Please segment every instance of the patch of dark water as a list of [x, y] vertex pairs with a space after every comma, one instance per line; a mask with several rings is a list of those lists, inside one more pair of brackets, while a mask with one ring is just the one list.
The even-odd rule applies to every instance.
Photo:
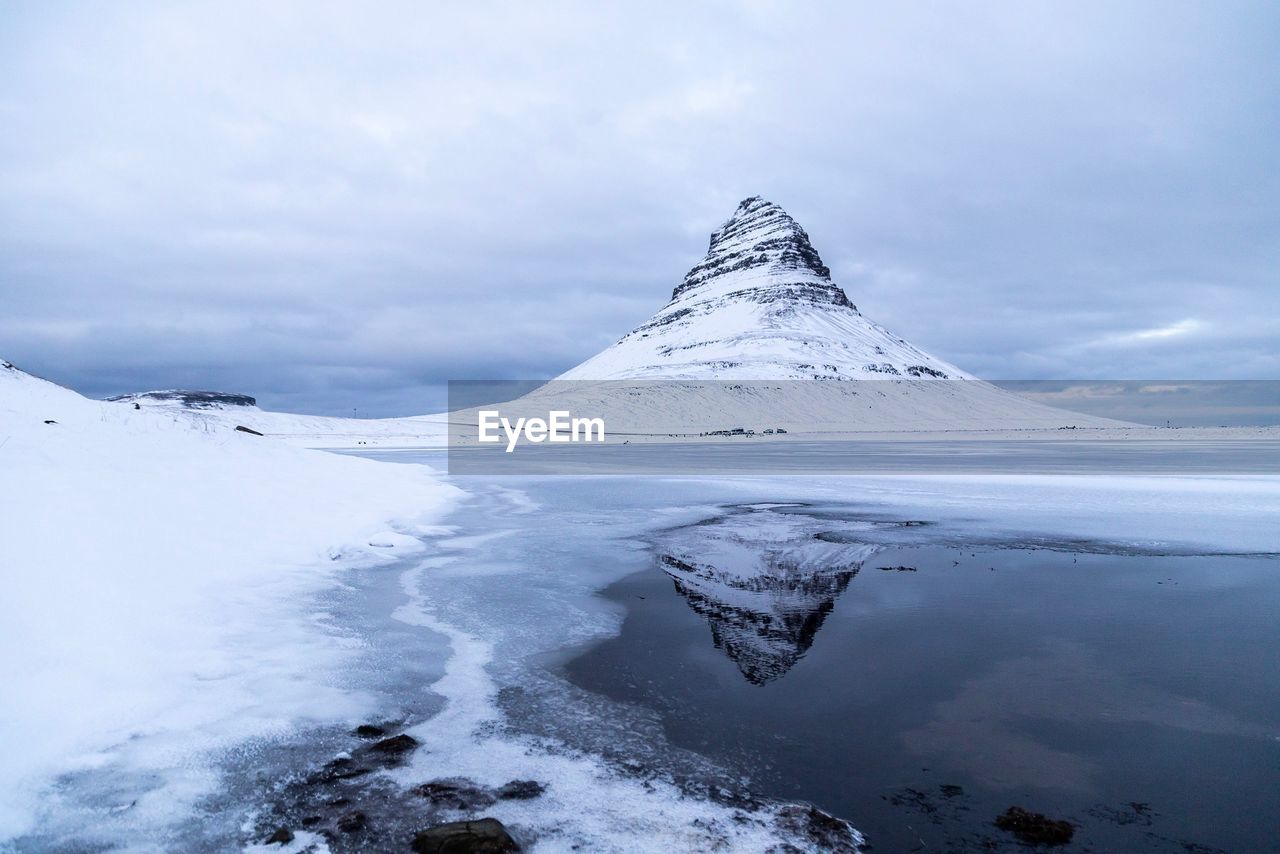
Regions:
[[654, 534], [652, 566], [609, 586], [604, 595], [628, 608], [621, 632], [565, 664], [574, 685], [653, 712], [667, 741], [733, 769], [758, 795], [810, 801], [853, 822], [879, 850], [981, 850], [1018, 844], [994, 820], [1014, 804], [1071, 823], [1076, 830], [1067, 850], [1265, 850], [1274, 844], [1274, 817], [1280, 814], [1280, 685], [1274, 678], [1280, 641], [1280, 566], [1274, 555], [1164, 554], [1083, 541], [1013, 541], [934, 530], [927, 520], [860, 514], [842, 508], [759, 504], [728, 508], [723, 516]]

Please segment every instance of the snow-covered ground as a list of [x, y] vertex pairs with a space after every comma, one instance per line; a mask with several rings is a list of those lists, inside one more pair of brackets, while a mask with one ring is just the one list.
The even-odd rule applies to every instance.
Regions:
[[[733, 438], [697, 435], [701, 432], [740, 426], [756, 430], [753, 444], [847, 440], [907, 442], [951, 442], [1012, 441], [1181, 443], [1211, 441], [1280, 440], [1280, 427], [1150, 427], [1079, 414], [1024, 400], [983, 382], [898, 380], [852, 383], [827, 383], [815, 381], [739, 382], [637, 380], [600, 382], [555, 380], [510, 404], [498, 404], [504, 415], [546, 417], [550, 409], [567, 409], [574, 414], [605, 418], [608, 442], [741, 442]], [[243, 425], [291, 445], [308, 448], [372, 450], [438, 448], [475, 444], [477, 408], [422, 416], [379, 419], [334, 418], [267, 411], [251, 405], [189, 409], [176, 402], [141, 401], [142, 407], [216, 431]], [[762, 430], [784, 426], [786, 433], [765, 435]]]
[[167, 782], [131, 808], [140, 826], [164, 822], [217, 783], [200, 757], [215, 748], [292, 727], [296, 721], [356, 721], [368, 709], [360, 697], [333, 688], [334, 677], [353, 653], [313, 608], [313, 594], [337, 583], [343, 569], [377, 566], [421, 545], [415, 537], [434, 523], [460, 493], [423, 466], [395, 466], [301, 449], [235, 430], [228, 422], [175, 411], [93, 401], [4, 364], [0, 368], [0, 678], [5, 698], [0, 710], [0, 841], [30, 830], [43, 812], [57, 809], [56, 778], [73, 772], [114, 766], [162, 775]]
[[[440, 414], [412, 417], [377, 419], [359, 419], [306, 415], [263, 410], [257, 406], [217, 405], [196, 409], [185, 406], [180, 400], [151, 398], [143, 394], [133, 396], [142, 410], [150, 410], [214, 430], [242, 425], [292, 445], [309, 448], [415, 447], [444, 447], [447, 439], [446, 415]], [[133, 400], [121, 400], [116, 403], [132, 406]]]
[[[0, 713], [0, 847], [15, 840], [21, 850], [102, 845], [154, 850], [210, 839], [189, 822], [234, 789], [249, 797], [265, 792], [226, 777], [236, 766], [237, 746], [300, 736], [310, 728], [349, 727], [388, 713], [387, 697], [367, 674], [359, 637], [323, 599], [353, 569], [371, 571], [400, 559], [407, 603], [383, 617], [447, 640], [449, 660], [438, 662], [438, 681], [410, 685], [415, 697], [429, 685], [445, 700], [443, 710], [412, 730], [423, 743], [423, 761], [400, 773], [406, 785], [447, 768], [486, 781], [493, 775], [526, 775], [551, 782], [555, 791], [534, 803], [510, 802], [499, 812], [554, 851], [576, 842], [594, 849], [656, 850], [726, 844], [755, 851], [796, 835], [784, 829], [795, 809], [775, 803], [756, 816], [684, 794], [673, 784], [612, 771], [594, 757], [498, 736], [491, 670], [509, 666], [485, 639], [440, 617], [475, 603], [466, 597], [426, 602], [411, 583], [424, 574], [450, 588], [454, 572], [483, 586], [491, 567], [474, 568], [486, 541], [452, 537], [436, 523], [461, 494], [425, 465], [396, 465], [302, 449], [233, 428], [240, 417], [88, 399], [7, 365], [0, 366], [0, 465], [4, 474], [0, 551], [5, 595], [0, 606], [0, 675], [7, 699]], [[593, 578], [579, 575], [571, 587], [579, 604], [554, 596], [540, 601], [549, 611], [572, 614], [594, 588]], [[535, 511], [517, 491], [497, 489], [513, 513]], [[249, 821], [259, 803], [233, 802], [232, 821]], [[284, 778], [299, 770], [288, 766], [258, 767], [249, 759], [250, 771]], [[299, 831], [289, 850], [325, 845], [320, 837]], [[230, 838], [249, 846], [261, 837], [241, 823]], [[580, 639], [599, 634], [596, 619], [569, 629]], [[393, 649], [380, 664], [393, 673], [404, 666]], [[503, 589], [523, 601], [535, 593], [513, 583]], [[224, 820], [214, 831], [220, 848], [228, 831]]]

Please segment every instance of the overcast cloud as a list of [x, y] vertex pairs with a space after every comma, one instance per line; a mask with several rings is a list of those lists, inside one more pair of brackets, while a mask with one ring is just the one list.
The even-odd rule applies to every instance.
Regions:
[[1280, 379], [1280, 8], [1275, 3], [753, 3], [654, 4], [597, 4], [7, 3], [0, 7], [0, 356], [93, 396], [160, 387], [201, 387], [255, 394], [269, 408], [327, 413], [416, 414], [441, 406], [447, 378], [550, 377], [603, 348], [659, 308], [740, 198], [758, 193], [782, 205], [805, 226], [837, 281], [865, 314], [939, 357], [989, 378]]

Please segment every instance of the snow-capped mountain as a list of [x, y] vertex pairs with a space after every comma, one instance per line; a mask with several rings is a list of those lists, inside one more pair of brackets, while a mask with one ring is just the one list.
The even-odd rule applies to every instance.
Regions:
[[731, 217], [711, 235], [708, 252], [675, 289], [668, 305], [612, 346], [558, 377], [562, 380], [709, 379], [781, 380], [907, 378], [972, 379], [958, 368], [932, 356], [865, 318], [831, 277], [804, 229], [780, 207], [755, 195], [741, 202]]
[[[831, 437], [838, 434], [942, 430], [1051, 429], [1062, 427], [1125, 427], [1125, 423], [1051, 408], [984, 382], [906, 342], [864, 317], [832, 278], [803, 228], [779, 206], [754, 195], [740, 203], [731, 217], [711, 235], [708, 252], [675, 289], [668, 304], [621, 340], [506, 408], [530, 415], [549, 406], [605, 416], [612, 431], [641, 440], [646, 436], [696, 436], [732, 431]], [[466, 443], [473, 415], [457, 416], [456, 441]]]

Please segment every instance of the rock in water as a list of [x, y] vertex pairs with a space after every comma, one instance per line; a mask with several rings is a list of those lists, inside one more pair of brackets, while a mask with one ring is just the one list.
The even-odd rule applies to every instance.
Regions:
[[532, 780], [511, 780], [496, 791], [497, 798], [511, 800], [526, 800], [540, 797], [546, 788], [545, 784]]
[[492, 818], [484, 818], [479, 820], [454, 822], [438, 825], [421, 832], [414, 838], [411, 848], [417, 854], [507, 854], [521, 850], [501, 822]]
[[1002, 830], [1012, 833], [1022, 842], [1035, 845], [1040, 844], [1053, 846], [1066, 844], [1071, 841], [1074, 833], [1074, 826], [1067, 821], [1051, 819], [1042, 814], [1033, 812], [1017, 806], [1012, 806], [995, 820], [995, 825]]
[[265, 844], [270, 845], [275, 844], [286, 845], [294, 840], [295, 836], [289, 828], [282, 826], [275, 831], [272, 836], [267, 839]]
[[380, 753], [391, 755], [400, 755], [414, 750], [418, 745], [418, 741], [407, 734], [402, 734], [394, 737], [384, 739], [372, 745], [369, 750]]
[[336, 822], [338, 829], [345, 833], [355, 833], [361, 831], [367, 826], [368, 822], [367, 816], [362, 812], [358, 810], [354, 810], [341, 816]]
[[820, 850], [826, 852], [849, 852], [853, 854], [862, 850], [864, 840], [851, 824], [811, 805], [796, 804], [784, 808], [779, 812], [777, 822], [782, 828], [806, 837]]
[[476, 811], [492, 805], [496, 799], [495, 794], [488, 789], [462, 777], [429, 782], [416, 787], [413, 792], [439, 806], [450, 809], [469, 811]]

